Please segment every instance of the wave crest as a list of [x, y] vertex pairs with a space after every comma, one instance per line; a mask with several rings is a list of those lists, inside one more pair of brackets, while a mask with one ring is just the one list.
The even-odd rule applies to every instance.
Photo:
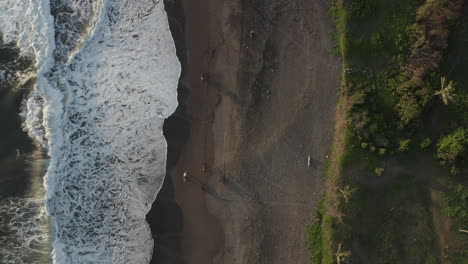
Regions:
[[162, 1], [153, 0], [40, 0], [5, 0], [0, 3], [0, 26], [6, 40], [17, 41], [22, 51], [32, 55], [36, 60], [38, 72], [36, 86], [27, 102], [26, 113], [26, 126], [30, 134], [47, 148], [50, 161], [45, 181], [47, 211], [51, 217], [55, 232], [53, 258], [55, 263], [79, 264], [92, 263], [148, 263], [151, 258], [153, 240], [145, 217], [161, 186], [165, 175], [166, 153], [166, 142], [162, 133], [163, 120], [175, 111], [177, 104], [177, 85], [180, 69]]

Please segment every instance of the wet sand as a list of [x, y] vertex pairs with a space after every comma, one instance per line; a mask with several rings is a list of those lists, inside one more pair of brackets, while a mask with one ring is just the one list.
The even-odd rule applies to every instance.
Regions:
[[[166, 6], [183, 68], [179, 89], [179, 110], [166, 122], [165, 131], [169, 147], [166, 182], [148, 217], [156, 242], [155, 252], [152, 263], [182, 263], [197, 264], [220, 263], [308, 263], [309, 259], [306, 242], [306, 230], [323, 187], [321, 173], [331, 142], [333, 131], [333, 121], [339, 85], [339, 60], [328, 53], [333, 45], [331, 34], [332, 25], [325, 13], [330, 1], [232, 0], [166, 0]], [[184, 182], [182, 175], [185, 170], [189, 173], [188, 181]], [[310, 154], [312, 162], [309, 168], [306, 160]]]

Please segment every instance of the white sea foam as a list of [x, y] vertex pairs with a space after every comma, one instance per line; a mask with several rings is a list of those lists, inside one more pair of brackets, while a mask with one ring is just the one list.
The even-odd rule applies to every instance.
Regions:
[[[22, 55], [32, 56], [35, 60], [38, 71], [37, 75], [42, 76], [49, 71], [53, 63], [52, 53], [55, 48], [54, 35], [53, 19], [50, 13], [50, 4], [48, 0], [0, 0], [0, 28], [4, 43], [10, 43], [15, 42], [20, 48]], [[29, 133], [38, 141], [45, 145], [45, 133], [43, 125], [44, 122], [42, 112], [44, 101], [47, 100], [52, 104], [52, 98], [48, 98], [44, 90], [50, 90], [46, 78], [39, 78], [33, 93], [32, 100], [28, 103], [31, 107], [27, 108], [28, 112], [23, 115], [27, 116], [27, 128]]]
[[19, 198], [4, 198], [0, 199], [0, 226], [2, 235], [0, 235], [0, 259], [1, 263], [10, 264], [43, 264], [47, 259], [47, 250], [49, 242], [47, 217], [45, 211], [42, 198]]
[[[24, 186], [26, 197], [20, 197], [16, 196], [8, 197], [0, 197], [0, 263], [5, 264], [39, 264], [50, 263], [50, 227], [44, 204], [44, 190], [42, 187], [42, 176], [47, 165], [48, 161], [43, 159], [41, 152], [34, 152], [34, 153], [17, 157], [16, 162], [21, 162], [25, 159], [23, 166], [25, 166], [24, 171], [30, 175], [29, 182]], [[15, 177], [17, 175], [11, 174], [7, 176]]]
[[[17, 41], [23, 52], [33, 55], [37, 59], [38, 82], [27, 104], [26, 122], [29, 133], [47, 148], [50, 161], [45, 183], [47, 208], [55, 226], [55, 234], [53, 258], [55, 263], [73, 264], [78, 263], [149, 263], [153, 246], [151, 232], [144, 218], [161, 186], [165, 174], [166, 152], [166, 143], [162, 133], [162, 122], [177, 108], [176, 89], [180, 71], [162, 0], [52, 0], [52, 10], [48, 0], [0, 0], [0, 26], [6, 41]], [[63, 23], [53, 23], [52, 13], [58, 22], [61, 12], [70, 13]], [[24, 19], [30, 15], [35, 19]]]

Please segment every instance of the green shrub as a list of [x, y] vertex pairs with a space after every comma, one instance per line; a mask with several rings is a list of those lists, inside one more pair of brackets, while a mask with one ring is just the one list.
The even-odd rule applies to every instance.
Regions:
[[353, 105], [359, 105], [365, 103], [366, 97], [366, 92], [364, 91], [357, 91], [350, 97], [349, 102]]
[[427, 137], [425, 138], [421, 141], [419, 145], [421, 149], [426, 150], [432, 143], [431, 139]]
[[411, 96], [411, 94], [407, 93], [406, 93], [402, 95], [402, 96], [396, 107], [400, 117], [401, 122], [405, 125], [409, 124], [412, 121], [416, 119], [421, 115], [422, 111], [421, 104], [420, 106], [419, 102], [415, 96]]
[[377, 7], [377, 3], [376, 0], [354, 0], [356, 1], [352, 1], [351, 5], [349, 7], [350, 16], [353, 18], [363, 18], [374, 14]]
[[455, 130], [455, 131], [440, 139], [437, 144], [437, 156], [440, 160], [442, 164], [449, 162], [454, 162], [458, 159], [462, 159], [467, 156], [468, 146], [468, 129], [462, 127]]
[[462, 223], [468, 223], [468, 189], [460, 184], [450, 186], [448, 190], [443, 193], [442, 201], [443, 211], [446, 215]]
[[397, 149], [401, 152], [404, 152], [409, 150], [409, 148], [411, 141], [410, 139], [405, 139], [407, 140], [400, 140], [399, 144], [399, 148]]

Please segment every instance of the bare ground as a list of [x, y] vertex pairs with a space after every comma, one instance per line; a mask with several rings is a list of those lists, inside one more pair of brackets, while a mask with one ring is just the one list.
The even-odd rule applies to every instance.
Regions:
[[[186, 58], [181, 86], [188, 91], [188, 97], [181, 102], [189, 128], [189, 135], [168, 175], [174, 184], [175, 201], [183, 213], [183, 227], [180, 234], [182, 263], [309, 263], [309, 255], [306, 243], [306, 230], [312, 217], [316, 203], [324, 189], [321, 170], [331, 146], [339, 84], [339, 59], [329, 54], [333, 41], [331, 35], [332, 25], [326, 14], [329, 1], [241, 0], [193, 0], [182, 2], [185, 15]], [[162, 263], [181, 263], [177, 252]], [[186, 169], [189, 174], [188, 180], [184, 183], [181, 175]], [[311, 167], [307, 166], [307, 158], [311, 155]], [[199, 79], [204, 73], [204, 81]]]

